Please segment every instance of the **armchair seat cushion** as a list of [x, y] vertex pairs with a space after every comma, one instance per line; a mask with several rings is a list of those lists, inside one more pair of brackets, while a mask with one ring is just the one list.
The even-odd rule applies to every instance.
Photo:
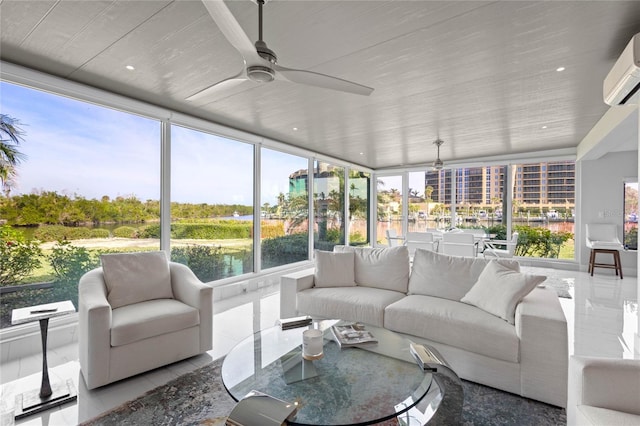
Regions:
[[200, 321], [198, 309], [194, 308], [175, 299], [157, 299], [124, 306], [112, 310], [111, 347], [124, 345], [152, 337], [185, 329], [199, 325]]

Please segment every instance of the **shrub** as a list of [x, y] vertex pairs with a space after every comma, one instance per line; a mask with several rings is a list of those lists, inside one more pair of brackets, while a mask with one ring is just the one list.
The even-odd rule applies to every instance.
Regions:
[[97, 228], [93, 228], [95, 229], [91, 229], [91, 238], [109, 238], [110, 234], [108, 230], [107, 229]]
[[[513, 230], [518, 233], [518, 242], [515, 251], [515, 256], [522, 256], [552, 258], [558, 258], [561, 247], [567, 241], [573, 238], [573, 234], [568, 232], [553, 232], [545, 228], [533, 227], [521, 225], [516, 225]], [[506, 240], [506, 225], [496, 225], [488, 228], [487, 233], [496, 235], [495, 240]]]
[[[222, 220], [210, 223], [175, 223], [171, 225], [171, 238], [178, 239], [204, 239], [208, 240], [225, 239], [248, 239], [252, 238], [252, 222], [248, 221], [242, 221]], [[156, 223], [139, 229], [139, 236], [142, 238], [160, 238], [160, 226]]]
[[295, 262], [300, 261], [308, 260], [308, 233], [299, 233], [276, 238], [264, 239], [261, 246], [263, 268], [267, 268]]
[[141, 238], [148, 238], [159, 239], [160, 237], [160, 225], [158, 224], [152, 224], [150, 225], [144, 226], [139, 228], [138, 231], [138, 237]]
[[60, 225], [41, 225], [34, 233], [34, 238], [43, 241], [58, 241], [65, 240], [86, 239], [91, 238], [91, 229], [84, 227], [67, 227]]
[[637, 249], [638, 232], [638, 228], [636, 227], [635, 227], [626, 232], [624, 238], [624, 245], [631, 249]]
[[185, 247], [176, 247], [171, 249], [171, 260], [188, 266], [200, 280], [204, 282], [213, 281], [227, 276], [226, 272], [224, 255], [220, 247], [197, 245], [190, 245]]
[[74, 246], [68, 241], [59, 241], [52, 249], [52, 253], [47, 257], [59, 282], [77, 282], [83, 274], [90, 270], [99, 266], [99, 260], [97, 256], [85, 248]]
[[261, 224], [261, 238], [270, 238], [281, 237], [285, 235], [284, 224], [283, 222], [279, 222], [274, 224], [263, 222]]
[[362, 245], [367, 242], [366, 241], [366, 237], [362, 234], [358, 232], [354, 232], [350, 234], [350, 238], [349, 239], [350, 245]]
[[557, 258], [561, 247], [563, 243], [574, 237], [573, 234], [568, 232], [552, 232], [548, 229], [535, 227], [523, 226], [515, 226], [513, 230], [519, 233], [515, 254], [517, 256], [528, 256], [550, 258]]
[[113, 233], [114, 237], [123, 238], [137, 238], [138, 236], [138, 232], [135, 228], [127, 226], [121, 226], [115, 229], [114, 229]]
[[18, 283], [41, 265], [42, 252], [37, 241], [26, 241], [23, 234], [7, 225], [0, 226], [0, 286]]

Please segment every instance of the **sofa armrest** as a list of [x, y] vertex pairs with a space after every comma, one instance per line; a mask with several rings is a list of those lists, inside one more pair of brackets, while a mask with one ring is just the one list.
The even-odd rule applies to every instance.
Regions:
[[516, 309], [515, 318], [516, 332], [520, 340], [521, 386], [522, 395], [561, 407], [566, 407], [567, 399], [568, 351], [568, 333], [566, 319], [558, 298], [554, 290], [547, 288], [536, 288], [519, 303]]
[[174, 298], [199, 310], [200, 320], [200, 349], [201, 353], [205, 352], [212, 349], [213, 329], [212, 330], [213, 316], [212, 308], [213, 300], [213, 288], [201, 282], [188, 266], [179, 263], [170, 262], [171, 281]]
[[103, 276], [102, 268], [97, 268], [86, 273], [80, 278], [78, 288], [79, 293], [78, 306], [79, 357], [82, 373], [89, 390], [109, 382], [110, 350], [110, 332], [112, 320], [112, 311], [107, 299], [107, 292]]
[[297, 293], [305, 289], [311, 289], [314, 285], [314, 268], [304, 270], [282, 276], [280, 284], [280, 318], [288, 318], [297, 316]]
[[613, 359], [572, 356], [570, 360], [569, 390], [567, 412], [568, 424], [576, 424], [576, 411], [578, 406], [585, 405], [607, 409], [631, 414], [640, 415], [640, 360], [624, 359]]

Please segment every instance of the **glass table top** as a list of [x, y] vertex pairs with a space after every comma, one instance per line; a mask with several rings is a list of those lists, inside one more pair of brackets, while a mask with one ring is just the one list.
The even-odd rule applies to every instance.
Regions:
[[[330, 328], [337, 320], [315, 321], [311, 326], [282, 331], [279, 325], [266, 329], [244, 339], [229, 352], [222, 365], [222, 377], [224, 385], [235, 400], [240, 400], [253, 389], [298, 405], [297, 413], [288, 423], [292, 425], [318, 425], [371, 424], [395, 417], [411, 409], [428, 393], [432, 383], [432, 374], [419, 368], [409, 352], [409, 340], [389, 330], [367, 325], [367, 329], [378, 339], [378, 343], [369, 344], [341, 349], [334, 340]], [[324, 356], [318, 360], [310, 361], [302, 358], [302, 332], [310, 328], [317, 328], [324, 331]]]

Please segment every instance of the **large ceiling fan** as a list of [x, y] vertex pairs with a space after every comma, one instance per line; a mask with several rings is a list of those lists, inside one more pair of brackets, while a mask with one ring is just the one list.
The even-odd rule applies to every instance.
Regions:
[[200, 102], [204, 100], [214, 98], [242, 85], [247, 85], [271, 82], [276, 79], [361, 95], [367, 96], [371, 94], [374, 89], [357, 83], [315, 72], [287, 68], [277, 64], [277, 56], [262, 39], [262, 9], [266, 0], [256, 0], [259, 8], [259, 39], [253, 44], [228, 8], [222, 0], [201, 0], [209, 13], [221, 31], [232, 45], [239, 51], [244, 60], [244, 68], [236, 75], [216, 83], [188, 97], [186, 100]]

